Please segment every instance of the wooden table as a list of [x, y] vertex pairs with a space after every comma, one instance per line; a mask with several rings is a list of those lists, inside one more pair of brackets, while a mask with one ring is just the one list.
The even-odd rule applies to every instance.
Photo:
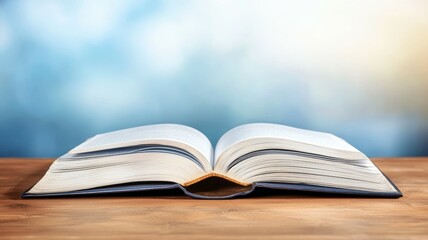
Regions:
[[147, 239], [225, 239], [317, 239], [321, 238], [342, 239], [428, 239], [428, 158], [409, 158], [377, 159], [373, 160], [384, 172], [403, 192], [405, 197], [398, 199], [332, 197], [327, 195], [289, 194], [229, 200], [198, 200], [183, 196], [123, 196], [44, 199], [21, 199], [20, 194], [40, 179], [51, 163], [51, 159], [5, 159], [0, 159], [0, 239], [22, 239], [26, 238], [47, 239], [78, 239], [82, 238], [109, 239], [126, 239], [130, 238]]

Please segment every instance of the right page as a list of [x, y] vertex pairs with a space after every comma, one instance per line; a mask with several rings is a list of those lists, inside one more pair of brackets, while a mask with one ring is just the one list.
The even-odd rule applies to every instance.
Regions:
[[215, 151], [215, 172], [229, 177], [244, 184], [251, 184], [257, 182], [271, 182], [301, 184], [365, 191], [382, 192], [391, 192], [396, 190], [373, 163], [363, 154], [344, 140], [331, 134], [295, 128], [277, 124], [261, 123], [253, 123], [239, 126], [225, 133], [218, 142]]
[[215, 159], [218, 159], [222, 153], [236, 145], [247, 140], [256, 139], [266, 139], [277, 138], [286, 140], [291, 142], [302, 143], [301, 150], [306, 150], [312, 146], [323, 148], [336, 149], [340, 151], [349, 152], [351, 156], [355, 152], [358, 158], [360, 154], [359, 151], [342, 139], [328, 133], [319, 132], [301, 129], [278, 124], [264, 123], [253, 123], [251, 124], [247, 124], [236, 127], [230, 130], [223, 135], [218, 142], [215, 149]]

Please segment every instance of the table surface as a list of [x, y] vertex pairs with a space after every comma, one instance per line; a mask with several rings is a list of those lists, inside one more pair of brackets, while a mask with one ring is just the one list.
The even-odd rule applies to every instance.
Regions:
[[0, 239], [22, 239], [26, 238], [47, 239], [81, 238], [112, 239], [144, 238], [177, 239], [295, 239], [317, 239], [321, 238], [338, 239], [428, 239], [428, 158], [381, 158], [372, 160], [403, 192], [404, 197], [396, 199], [341, 197], [325, 195], [286, 193], [282, 195], [264, 196], [226, 200], [202, 200], [192, 199], [186, 196], [156, 196], [138, 195], [124, 196], [36, 199], [21, 199], [20, 194], [40, 179], [53, 161], [52, 159], [22, 159], [2, 158], [0, 162]]

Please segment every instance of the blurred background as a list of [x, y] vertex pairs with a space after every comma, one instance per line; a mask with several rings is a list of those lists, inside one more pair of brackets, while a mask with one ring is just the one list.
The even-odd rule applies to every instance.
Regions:
[[147, 1], [43, 1], [11, 1], [0, 1], [0, 156], [29, 157], [57, 157], [93, 135], [104, 132], [154, 123], [177, 123], [189, 125], [203, 131], [214, 144], [225, 131], [240, 124], [255, 122], [270, 122], [333, 133], [345, 139], [370, 157], [389, 156], [413, 156], [428, 155], [428, 1]]

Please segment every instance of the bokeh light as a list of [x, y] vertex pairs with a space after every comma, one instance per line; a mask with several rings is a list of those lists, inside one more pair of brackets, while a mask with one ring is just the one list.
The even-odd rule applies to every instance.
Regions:
[[205, 133], [214, 144], [225, 131], [238, 125], [251, 122], [271, 122], [333, 133], [345, 139], [369, 156], [407, 156], [428, 155], [428, 1], [150, 1], [66, 1], [56, 0], [26, 1], [0, 1], [0, 156], [56, 157], [62, 154], [94, 134], [125, 128], [157, 123], [180, 123], [194, 127]]

